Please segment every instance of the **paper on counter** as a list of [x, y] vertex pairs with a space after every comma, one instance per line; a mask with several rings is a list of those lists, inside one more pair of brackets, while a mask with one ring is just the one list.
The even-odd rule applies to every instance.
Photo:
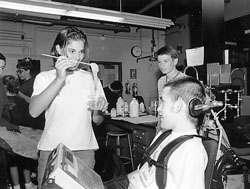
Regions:
[[158, 121], [158, 118], [156, 116], [150, 115], [145, 115], [147, 116], [134, 117], [136, 118], [130, 117], [113, 117], [110, 119], [117, 120], [122, 120], [135, 124], [149, 123], [153, 123]]

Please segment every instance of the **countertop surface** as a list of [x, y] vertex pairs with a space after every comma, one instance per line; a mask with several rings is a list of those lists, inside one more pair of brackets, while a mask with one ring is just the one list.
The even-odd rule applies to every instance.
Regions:
[[113, 117], [109, 119], [109, 123], [121, 128], [127, 129], [131, 129], [135, 127], [143, 127], [151, 129], [155, 129], [155, 128], [157, 125], [158, 118], [155, 116], [149, 115], [145, 115], [147, 116], [142, 116], [134, 118], [128, 117]]

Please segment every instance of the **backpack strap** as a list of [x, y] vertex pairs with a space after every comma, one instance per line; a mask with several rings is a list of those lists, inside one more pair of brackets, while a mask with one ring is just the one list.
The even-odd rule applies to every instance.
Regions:
[[172, 141], [163, 148], [158, 157], [156, 165], [156, 173], [155, 175], [156, 183], [159, 188], [159, 189], [163, 189], [166, 187], [167, 179], [167, 167], [168, 161], [173, 152], [181, 145], [188, 140], [194, 138], [192, 137], [197, 137], [202, 138], [202, 136], [196, 135], [183, 135], [185, 136], [181, 136]]
[[169, 131], [164, 131], [149, 147], [145, 150], [142, 158], [142, 162], [140, 164], [140, 168], [145, 162], [149, 162], [147, 163], [151, 164], [150, 162], [152, 159], [151, 160], [150, 156], [161, 143], [163, 141], [164, 141], [165, 138], [170, 135], [171, 131], [172, 130], [167, 130]]
[[159, 188], [159, 189], [163, 189], [166, 187], [167, 177], [167, 164], [170, 157], [175, 150], [182, 144], [186, 141], [193, 138], [194, 137], [204, 138], [203, 136], [195, 135], [184, 135], [177, 138], [172, 141], [166, 145], [160, 153], [158, 157], [157, 161], [153, 160], [150, 156], [162, 142], [167, 137], [171, 134], [171, 130], [167, 130], [169, 131], [164, 131], [144, 152], [142, 161], [140, 165], [140, 167], [146, 162], [148, 162], [149, 166], [153, 166], [152, 165], [156, 166], [156, 172], [155, 176], [156, 180], [156, 183]]

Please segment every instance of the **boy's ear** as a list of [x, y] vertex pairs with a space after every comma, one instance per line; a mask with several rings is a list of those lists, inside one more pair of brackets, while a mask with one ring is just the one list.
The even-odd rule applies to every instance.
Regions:
[[56, 49], [59, 54], [62, 55], [62, 50], [59, 45], [56, 45]]
[[174, 60], [174, 64], [177, 65], [178, 61], [178, 58], [175, 58]]
[[179, 113], [181, 110], [184, 104], [183, 100], [180, 98], [178, 98], [178, 100], [174, 102], [174, 111], [175, 113]]

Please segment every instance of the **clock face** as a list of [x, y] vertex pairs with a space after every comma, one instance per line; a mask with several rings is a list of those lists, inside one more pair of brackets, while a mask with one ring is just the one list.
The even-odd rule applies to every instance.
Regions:
[[132, 55], [135, 57], [140, 57], [142, 53], [142, 51], [140, 47], [138, 46], [133, 46], [131, 50]]

